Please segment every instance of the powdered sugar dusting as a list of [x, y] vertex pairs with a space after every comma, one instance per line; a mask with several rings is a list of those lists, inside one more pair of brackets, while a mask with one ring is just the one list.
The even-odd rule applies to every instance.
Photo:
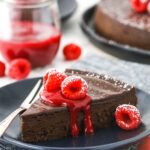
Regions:
[[109, 80], [110, 77], [108, 75], [104, 75], [104, 79], [107, 80]]
[[112, 78], [108, 75], [106, 75], [100, 74], [102, 75], [92, 73], [88, 73], [84, 75], [87, 77], [93, 77], [97, 79], [102, 79], [106, 81], [113, 81], [113, 84], [118, 87], [121, 88], [125, 89], [129, 91], [134, 87], [132, 86], [127, 83], [125, 83], [121, 81], [114, 78]]
[[133, 119], [134, 118], [138, 118], [140, 115], [140, 113], [138, 109], [133, 105], [125, 104], [121, 104], [123, 105], [118, 106], [116, 110], [117, 111], [119, 111], [123, 109], [124, 110], [127, 112], [130, 111], [132, 114]]
[[145, 3], [149, 0], [141, 0], [142, 3]]
[[126, 104], [121, 104], [123, 105], [119, 105], [116, 110], [123, 108], [127, 110], [129, 109], [133, 111], [136, 111], [137, 109], [134, 105]]
[[72, 76], [74, 73], [73, 69], [71, 72]]
[[58, 69], [52, 68], [48, 70], [46, 74], [48, 73], [48, 76], [54, 75], [55, 74], [58, 80], [61, 79], [62, 79], [62, 77], [66, 76], [65, 73], [62, 73], [57, 70]]
[[57, 70], [54, 68], [50, 68], [52, 69], [47, 70], [45, 74], [49, 73], [47, 74], [52, 73], [54, 74]]
[[[108, 75], [100, 74], [89, 72], [85, 74], [85, 76], [91, 78], [89, 77], [93, 78], [100, 79], [110, 82], [109, 81], [113, 84], [118, 87], [126, 90], [129, 91], [134, 87], [132, 86], [127, 83], [121, 81], [115, 78], [113, 78]], [[77, 74], [75, 75], [80, 75], [80, 73], [76, 70], [72, 70], [71, 73], [72, 75]]]

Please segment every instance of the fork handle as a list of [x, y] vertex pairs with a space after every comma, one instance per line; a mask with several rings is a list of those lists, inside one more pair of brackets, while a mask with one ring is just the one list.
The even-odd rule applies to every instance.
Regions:
[[11, 123], [15, 118], [21, 111], [25, 110], [25, 108], [20, 108], [22, 107], [19, 108], [14, 111], [7, 117], [2, 121], [0, 123], [0, 136], [1, 138]]

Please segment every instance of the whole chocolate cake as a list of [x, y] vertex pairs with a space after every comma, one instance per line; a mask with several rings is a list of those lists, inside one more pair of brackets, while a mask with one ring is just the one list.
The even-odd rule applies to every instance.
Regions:
[[[81, 77], [87, 82], [88, 86], [88, 94], [92, 98], [91, 107], [91, 116], [92, 122], [94, 129], [98, 128], [102, 128], [111, 126], [115, 124], [114, 112], [115, 112], [117, 106], [123, 104], [128, 104], [137, 105], [136, 89], [130, 85], [120, 81], [107, 76], [91, 72], [82, 71], [78, 70], [67, 69], [65, 73], [68, 76], [76, 75]], [[21, 115], [21, 128], [22, 138], [24, 142], [34, 142], [43, 141], [60, 138], [71, 134], [70, 127], [70, 113], [67, 107], [63, 106], [59, 106], [49, 105], [42, 102], [40, 98], [34, 103], [32, 104], [30, 108]], [[77, 125], [78, 123], [80, 133], [83, 132], [84, 120], [84, 115], [83, 111], [80, 111], [77, 117]]]
[[101, 0], [97, 6], [95, 13], [94, 19], [95, 21], [95, 26], [98, 33], [103, 36], [111, 40], [113, 40], [119, 43], [141, 48], [143, 49], [150, 50], [150, 41], [149, 43], [150, 35], [150, 15], [146, 12], [142, 13], [138, 13], [133, 10], [129, 1], [130, 0]]

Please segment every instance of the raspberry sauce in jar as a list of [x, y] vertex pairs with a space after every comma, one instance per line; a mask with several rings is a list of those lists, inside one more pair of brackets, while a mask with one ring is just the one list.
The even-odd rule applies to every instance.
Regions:
[[8, 4], [3, 6], [3, 12], [7, 14], [5, 19], [2, 22], [0, 29], [0, 49], [1, 53], [5, 59], [9, 62], [16, 58], [25, 58], [29, 60], [33, 68], [34, 67], [39, 67], [44, 66], [52, 62], [59, 48], [61, 38], [61, 34], [59, 26], [59, 22], [56, 13], [57, 9], [56, 8], [56, 2], [53, 0], [39, 0], [35, 1], [31, 0], [30, 1], [26, 0], [26, 1], [22, 0], [18, 1], [19, 0], [4, 0], [5, 4]]

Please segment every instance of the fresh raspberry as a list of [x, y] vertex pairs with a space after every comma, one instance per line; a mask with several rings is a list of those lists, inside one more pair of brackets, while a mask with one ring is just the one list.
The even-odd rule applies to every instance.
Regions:
[[44, 88], [48, 91], [57, 90], [55, 89], [60, 89], [62, 81], [66, 78], [66, 75], [63, 73], [58, 72], [56, 69], [52, 69], [48, 71], [44, 77], [44, 81], [43, 85], [44, 83]]
[[84, 98], [88, 90], [88, 86], [85, 80], [82, 78], [78, 76], [70, 76], [68, 77], [63, 81], [61, 86], [62, 94], [68, 98], [70, 99], [77, 100], [75, 99], [80, 99]]
[[147, 10], [147, 6], [149, 2], [149, 0], [130, 0], [130, 1], [132, 5], [133, 10], [139, 13], [145, 12]]
[[3, 77], [5, 74], [5, 65], [1, 60], [0, 62], [0, 77]]
[[81, 54], [81, 49], [78, 45], [74, 44], [69, 44], [65, 46], [63, 50], [63, 53], [66, 59], [69, 60], [74, 60], [79, 58]]
[[115, 115], [116, 121], [118, 125], [119, 126], [123, 129], [127, 130], [131, 130], [137, 128], [141, 122], [140, 116], [140, 112], [139, 111], [135, 106], [131, 105], [124, 104], [119, 106], [118, 106], [116, 110]]
[[14, 79], [19, 80], [21, 80], [27, 77], [31, 70], [31, 65], [29, 61], [25, 59], [19, 58], [20, 59], [16, 59], [11, 62], [9, 70], [9, 76]]

